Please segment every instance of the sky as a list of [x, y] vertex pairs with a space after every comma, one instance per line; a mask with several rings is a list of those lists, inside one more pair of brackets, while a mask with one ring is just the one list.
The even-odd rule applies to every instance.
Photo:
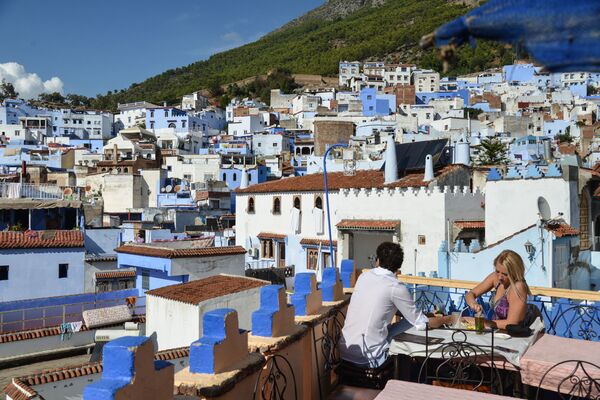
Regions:
[[119, 90], [169, 69], [184, 66], [219, 52], [251, 42], [291, 20], [322, 4], [324, 0], [116, 0], [0, 0], [0, 24], [3, 34], [0, 43], [0, 77], [12, 83], [25, 99], [34, 97], [43, 92], [74, 93], [91, 96], [111, 90]]

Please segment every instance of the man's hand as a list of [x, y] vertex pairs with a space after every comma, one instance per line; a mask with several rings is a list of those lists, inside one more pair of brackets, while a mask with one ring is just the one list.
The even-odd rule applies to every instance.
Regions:
[[450, 316], [437, 316], [435, 317], [430, 317], [429, 320], [429, 327], [433, 329], [439, 328], [445, 324], [451, 324], [452, 322], [452, 317]]

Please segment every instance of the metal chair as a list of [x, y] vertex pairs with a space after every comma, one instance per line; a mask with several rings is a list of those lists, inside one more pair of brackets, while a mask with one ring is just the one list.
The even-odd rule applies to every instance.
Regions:
[[[551, 377], [550, 373], [562, 366], [566, 366], [570, 364], [575, 365], [568, 375], [564, 376], [563, 372], [557, 372], [559, 379], [555, 392], [554, 398], [567, 399], [571, 400], [588, 399], [600, 400], [600, 367], [590, 362], [578, 360], [568, 360], [556, 364], [547, 370], [541, 379], [536, 392], [536, 399], [541, 399], [540, 394], [544, 391], [543, 387], [545, 380]], [[596, 368], [596, 374], [592, 377], [591, 370]]]
[[[333, 313], [320, 322], [318, 326], [313, 327], [312, 331], [313, 339], [313, 346], [315, 357], [315, 363], [317, 370], [317, 376], [320, 398], [324, 398], [324, 380], [328, 377], [330, 385], [331, 374], [341, 362], [341, 359], [338, 345], [340, 340], [345, 319], [345, 314], [340, 310], [335, 310]], [[318, 328], [321, 333], [321, 337], [317, 338], [315, 332]], [[323, 365], [320, 364], [322, 359]]]
[[499, 372], [494, 362], [494, 337], [493, 330], [487, 331], [492, 333], [491, 346], [480, 346], [467, 341], [468, 337], [464, 330], [456, 329], [449, 329], [453, 331], [450, 342], [442, 343], [433, 348], [429, 344], [428, 328], [426, 334], [426, 356], [421, 366], [418, 377], [419, 382], [461, 388], [476, 391], [488, 391], [502, 395], [502, 386]]
[[563, 310], [552, 320], [548, 329], [549, 334], [570, 338], [577, 338], [589, 341], [596, 341], [600, 340], [599, 334], [600, 330], [600, 308], [592, 305], [573, 305]]
[[[276, 354], [268, 357], [265, 365], [257, 378], [254, 389], [253, 395], [253, 399], [267, 400], [281, 400], [298, 399], [296, 378], [292, 366], [286, 358], [280, 355]], [[291, 397], [291, 392], [288, 392], [288, 385], [293, 383], [293, 397]], [[291, 383], [286, 373], [287, 371], [291, 374]], [[262, 381], [262, 387], [258, 387]]]

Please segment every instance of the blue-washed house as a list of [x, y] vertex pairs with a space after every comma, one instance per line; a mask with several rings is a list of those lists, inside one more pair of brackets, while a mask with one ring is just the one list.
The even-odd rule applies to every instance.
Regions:
[[5, 302], [45, 297], [63, 296], [84, 293], [84, 262], [85, 256], [84, 237], [82, 231], [74, 231], [59, 230], [57, 231], [34, 231], [16, 232], [10, 231], [0, 232], [0, 302]]

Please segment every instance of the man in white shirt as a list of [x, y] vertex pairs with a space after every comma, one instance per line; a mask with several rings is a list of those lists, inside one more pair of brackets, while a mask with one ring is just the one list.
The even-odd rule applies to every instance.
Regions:
[[401, 266], [403, 261], [403, 250], [399, 244], [388, 242], [384, 242], [378, 246], [376, 253], [377, 257], [375, 268], [371, 270], [364, 270], [358, 279], [352, 295], [344, 325], [340, 342], [341, 358], [348, 362], [366, 367], [375, 368], [381, 366], [388, 357], [388, 326], [397, 311], [411, 324], [420, 330], [425, 330], [428, 322], [431, 328], [436, 328], [448, 322], [449, 317], [435, 317], [429, 318], [416, 308], [411, 295], [407, 288], [397, 280], [395, 274]]

